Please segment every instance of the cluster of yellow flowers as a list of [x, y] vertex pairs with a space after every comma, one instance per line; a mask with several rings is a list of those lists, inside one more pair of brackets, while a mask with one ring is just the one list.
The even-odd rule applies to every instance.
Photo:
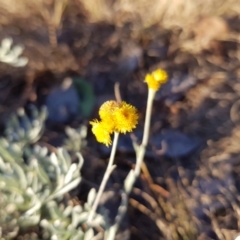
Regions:
[[160, 88], [162, 84], [166, 83], [168, 79], [168, 76], [165, 70], [159, 69], [158, 69], [154, 71], [150, 74], [147, 74], [145, 78], [145, 82], [148, 84], [148, 88], [156, 91]]
[[92, 126], [92, 131], [93, 133], [96, 137], [97, 141], [104, 144], [108, 146], [112, 144], [111, 137], [111, 133], [116, 132], [123, 133], [130, 132], [135, 128], [138, 122], [138, 116], [137, 109], [133, 106], [124, 102], [125, 101], [119, 103], [119, 102], [113, 100], [105, 102], [100, 108], [99, 111], [100, 121], [96, 120], [96, 119], [90, 122]]
[[[108, 146], [112, 144], [111, 138], [111, 134], [114, 132], [122, 133], [131, 132], [136, 126], [138, 122], [138, 116], [137, 109], [133, 106], [124, 102], [119, 102], [112, 100], [106, 102], [100, 107], [99, 111], [100, 121], [96, 119], [90, 122], [92, 126], [92, 132], [96, 137], [97, 141], [104, 144]], [[145, 78], [145, 82], [147, 83], [149, 89], [156, 91], [161, 87], [161, 85], [167, 82], [168, 78], [167, 72], [161, 69], [156, 69], [158, 70], [152, 72], [151, 74], [147, 74]]]

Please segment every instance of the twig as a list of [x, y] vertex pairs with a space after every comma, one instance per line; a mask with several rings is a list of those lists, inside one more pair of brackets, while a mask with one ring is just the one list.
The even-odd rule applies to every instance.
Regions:
[[116, 82], [114, 86], [114, 89], [115, 97], [117, 101], [117, 102], [121, 102], [122, 100], [120, 90], [120, 83], [118, 82]]
[[[133, 199], [130, 199], [129, 201], [131, 205], [146, 215], [151, 218], [151, 220], [155, 222], [160, 231], [162, 231], [164, 234], [167, 230], [169, 231], [168, 228], [166, 223], [159, 218], [157, 216], [154, 212], [150, 210], [142, 204], [137, 201]], [[170, 233], [169, 232], [165, 235], [167, 236], [171, 234]]]

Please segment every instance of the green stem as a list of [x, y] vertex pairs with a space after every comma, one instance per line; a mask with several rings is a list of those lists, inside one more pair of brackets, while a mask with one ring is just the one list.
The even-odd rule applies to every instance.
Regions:
[[119, 133], [115, 132], [114, 135], [113, 145], [112, 148], [110, 157], [106, 171], [103, 177], [103, 179], [99, 188], [99, 190], [96, 197], [90, 212], [88, 218], [88, 222], [91, 222], [93, 218], [99, 204], [100, 199], [103, 193], [106, 186], [108, 180], [111, 174], [115, 167], [115, 165], [113, 165], [114, 160], [117, 147], [118, 140], [119, 136]]

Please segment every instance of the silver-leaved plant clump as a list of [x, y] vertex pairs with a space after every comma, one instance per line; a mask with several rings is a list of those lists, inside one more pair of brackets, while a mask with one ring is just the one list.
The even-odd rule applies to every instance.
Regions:
[[[77, 157], [78, 161], [73, 163], [69, 154], [64, 147], [55, 149], [36, 144], [42, 135], [47, 114], [46, 108], [43, 108], [39, 111], [36, 107], [32, 107], [29, 115], [22, 108], [11, 117], [6, 126], [5, 137], [0, 138], [0, 239], [12, 239], [19, 235], [20, 231], [25, 232], [32, 228], [37, 229], [40, 234], [36, 234], [30, 239], [75, 240], [103, 239], [103, 232], [98, 229], [106, 229], [107, 223], [103, 214], [95, 214], [93, 221], [87, 224], [87, 219], [94, 199], [96, 194], [94, 189], [90, 191], [87, 202], [83, 206], [74, 204], [67, 193], [77, 188], [82, 179], [80, 173], [83, 163], [82, 155], [78, 152], [75, 153]], [[66, 149], [71, 145], [72, 139], [79, 142], [79, 146], [83, 143], [86, 136], [83, 132], [84, 126], [79, 133], [73, 129], [67, 130], [69, 134], [70, 138], [67, 142]], [[80, 151], [76, 144], [71, 150], [76, 149]]]

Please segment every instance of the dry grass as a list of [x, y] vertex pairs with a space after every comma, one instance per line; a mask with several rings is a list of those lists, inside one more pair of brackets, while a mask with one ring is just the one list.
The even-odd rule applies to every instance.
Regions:
[[[0, 8], [1, 12], [5, 13], [5, 22], [7, 23], [11, 18], [9, 15], [20, 18], [29, 18], [32, 16], [37, 16], [43, 19], [48, 26], [49, 38], [50, 43], [53, 47], [57, 47], [57, 41], [56, 30], [60, 27], [63, 14], [70, 0], [40, 0], [36, 1], [26, 0], [0, 0], [1, 7]], [[2, 17], [4, 17], [4, 13], [3, 15]]]
[[203, 1], [185, 0], [169, 0], [171, 1], [163, 0], [119, 0], [115, 1], [107, 0], [78, 0], [82, 3], [89, 14], [89, 18], [93, 21], [105, 21], [121, 25], [127, 22], [133, 23], [135, 27], [148, 27], [161, 22], [166, 27], [178, 26], [182, 27], [194, 23], [199, 16], [220, 16], [228, 14], [240, 13], [240, 7], [237, 0], [207, 0]]
[[235, 15], [240, 13], [240, 5], [238, 4], [238, 0], [207, 0], [203, 1], [185, 0], [115, 0], [77, 0], [73, 1], [65, 0], [40, 0], [36, 1], [26, 0], [0, 0], [0, 6], [1, 18], [5, 17], [6, 23], [13, 16], [15, 16], [27, 18], [33, 16], [38, 16], [43, 19], [48, 24], [55, 26], [56, 28], [60, 26], [63, 14], [65, 9], [68, 4], [77, 3], [82, 4], [86, 11], [88, 19], [92, 22], [105, 22], [116, 25], [120, 27], [127, 23], [131, 23], [131, 28], [134, 30], [144, 29], [156, 24], [160, 24], [165, 28], [179, 27], [184, 30], [183, 33], [194, 32], [194, 26], [196, 29], [196, 22], [198, 22], [200, 18], [208, 16], [218, 16]]
[[15, 0], [0, 0], [1, 8], [4, 11], [10, 14], [16, 15], [20, 17], [28, 17], [35, 14], [40, 14], [45, 18], [49, 18], [51, 17], [55, 19], [56, 25], [59, 22], [61, 13], [62, 12], [69, 1], [70, 0], [61, 0], [55, 1], [57, 0], [40, 0], [36, 1], [26, 0], [19, 0], [21, 1]]
[[[238, 4], [238, 0], [207, 0], [203, 1], [185, 0], [115, 0], [75, 0], [82, 4], [88, 13], [89, 20], [96, 22], [102, 21], [114, 24], [120, 26], [126, 23], [130, 23], [137, 28], [145, 28], [160, 23], [165, 27], [168, 28], [175, 26], [185, 27], [195, 23], [198, 18], [204, 16], [219, 16], [235, 14], [235, 15], [240, 13], [240, 5]], [[36, 1], [26, 0], [0, 0], [0, 8], [2, 13], [10, 14], [21, 17], [29, 17], [37, 14], [41, 16], [45, 19], [50, 19], [53, 24], [58, 25], [60, 24], [62, 15], [67, 4], [71, 4], [69, 0], [40, 0]]]

